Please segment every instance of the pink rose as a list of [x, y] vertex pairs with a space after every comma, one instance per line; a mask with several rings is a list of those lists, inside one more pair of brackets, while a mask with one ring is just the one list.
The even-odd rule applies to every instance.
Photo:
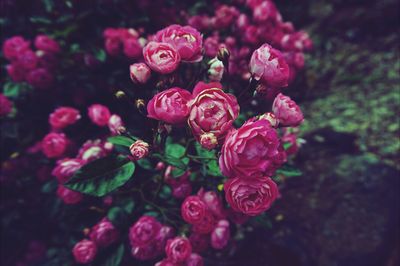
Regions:
[[94, 259], [97, 253], [97, 248], [96, 244], [92, 241], [84, 239], [79, 242], [75, 244], [72, 251], [76, 262], [80, 264], [87, 264], [91, 263]]
[[147, 65], [153, 70], [162, 74], [168, 74], [176, 70], [181, 60], [180, 56], [178, 52], [171, 44], [165, 43], [159, 43], [151, 41], [144, 47], [143, 52], [144, 59]]
[[221, 29], [229, 27], [234, 21], [236, 17], [240, 14], [238, 10], [234, 6], [220, 5], [215, 12], [215, 22], [214, 27], [218, 29]]
[[131, 59], [137, 59], [141, 57], [142, 51], [142, 47], [136, 38], [128, 38], [123, 41], [123, 51], [125, 55], [126, 56]]
[[268, 121], [271, 125], [273, 128], [277, 128], [277, 127], [279, 123], [278, 119], [276, 117], [273, 113], [269, 112], [268, 112], [266, 113], [265, 113], [259, 117], [259, 120], [264, 119]]
[[192, 186], [190, 182], [187, 179], [186, 181], [180, 182], [172, 187], [172, 196], [175, 198], [179, 199], [183, 199], [187, 197], [191, 194], [192, 190]]
[[132, 156], [132, 160], [136, 161], [141, 159], [147, 156], [149, 152], [149, 144], [141, 140], [136, 140], [130, 147], [130, 151]]
[[120, 134], [121, 130], [124, 130], [124, 124], [120, 116], [116, 114], [112, 114], [108, 122], [108, 126], [110, 131], [112, 135], [116, 135]]
[[207, 38], [206, 38], [204, 42], [204, 46], [205, 54], [210, 57], [214, 57], [217, 56], [218, 51], [219, 47], [219, 41], [218, 37], [214, 36], [212, 36]]
[[183, 262], [187, 259], [188, 259], [192, 251], [192, 248], [190, 242], [187, 238], [181, 237], [176, 237], [173, 239], [168, 240], [166, 245], [165, 250], [167, 257], [173, 261], [174, 262]]
[[36, 68], [38, 64], [38, 58], [34, 51], [29, 50], [25, 50], [27, 51], [24, 51], [17, 56], [18, 63], [20, 67], [24, 68], [26, 70], [31, 70]]
[[97, 125], [100, 126], [107, 126], [108, 122], [110, 118], [111, 114], [108, 108], [108, 107], [105, 106], [100, 104], [92, 104], [88, 109], [88, 115], [92, 122]]
[[243, 126], [238, 129], [233, 129], [227, 136], [221, 150], [221, 155], [219, 159], [219, 165], [223, 174], [228, 177], [235, 177], [248, 178], [268, 174], [275, 170], [274, 157], [278, 155], [278, 148], [280, 144], [277, 132], [273, 129], [268, 121], [264, 119], [256, 121], [253, 119], [244, 123]]
[[23, 37], [19, 36], [15, 36], [6, 40], [3, 45], [3, 53], [6, 59], [11, 60], [9, 61], [15, 60], [18, 56], [20, 54], [25, 51], [30, 49], [30, 42], [25, 40]]
[[205, 15], [197, 15], [189, 17], [188, 22], [189, 25], [201, 31], [203, 30], [207, 30], [210, 26], [211, 21], [209, 17]]
[[149, 67], [144, 63], [135, 63], [130, 66], [130, 75], [131, 79], [134, 83], [145, 84], [149, 79], [151, 75], [151, 71]]
[[215, 217], [221, 219], [225, 217], [225, 215], [222, 201], [221, 199], [216, 192], [212, 191], [206, 191], [205, 192], [203, 188], [199, 190], [197, 194], [200, 198], [206, 205], [208, 209], [214, 216]]
[[282, 138], [282, 142], [285, 143], [289, 144], [289, 146], [285, 151], [288, 157], [289, 156], [295, 154], [296, 154], [299, 148], [298, 144], [297, 143], [297, 135], [293, 133], [287, 133], [289, 134], [285, 134]]
[[184, 201], [181, 206], [181, 213], [183, 220], [190, 224], [194, 224], [199, 222], [202, 221], [207, 212], [207, 207], [205, 203], [197, 196], [188, 196]]
[[205, 214], [200, 221], [197, 222], [193, 224], [193, 228], [192, 226], [193, 231], [201, 234], [209, 234], [213, 229], [215, 225], [215, 219], [209, 210], [207, 210]]
[[202, 257], [196, 253], [192, 253], [186, 261], [186, 266], [204, 266], [204, 262]]
[[66, 134], [60, 133], [54, 133], [54, 132], [46, 135], [42, 141], [42, 150], [46, 157], [50, 158], [54, 158], [61, 157], [66, 152], [68, 144], [68, 140], [65, 135]]
[[105, 40], [105, 49], [108, 55], [115, 56], [119, 55], [122, 49], [122, 43], [119, 38], [108, 38], [106, 39]]
[[279, 194], [277, 185], [275, 183], [270, 177], [262, 176], [263, 177], [252, 178], [254, 179], [233, 178], [228, 180], [224, 185], [225, 196], [227, 201], [233, 210], [243, 213], [250, 216], [255, 216], [260, 214], [270, 208], [272, 204], [275, 200]]
[[100, 139], [95, 139], [97, 140], [89, 140], [84, 143], [80, 149], [79, 149], [77, 158], [81, 159], [87, 163], [106, 156], [112, 151], [113, 147], [114, 146], [110, 143], [101, 141]]
[[204, 84], [203, 82], [199, 82], [194, 89], [193, 94], [194, 98], [190, 104], [190, 114], [188, 119], [188, 123], [191, 128], [193, 134], [199, 142], [201, 136], [205, 133], [213, 133], [218, 140], [223, 139], [228, 130], [230, 130], [234, 121], [237, 117], [239, 113], [239, 106], [234, 95], [225, 93], [221, 88], [219, 83]]
[[166, 244], [167, 240], [173, 238], [175, 235], [175, 231], [173, 227], [169, 226], [163, 225], [160, 229], [156, 236], [155, 235], [154, 242], [156, 243], [157, 249], [160, 253], [163, 252]]
[[191, 62], [198, 62], [202, 60], [202, 37], [200, 33], [195, 29], [190, 26], [183, 26], [174, 24], [157, 32], [155, 39], [156, 41], [171, 44], [178, 52], [180, 56], [182, 61]]
[[81, 117], [79, 112], [77, 109], [70, 107], [60, 107], [56, 109], [50, 114], [49, 118], [49, 122], [53, 129], [62, 129], [77, 122]]
[[54, 79], [53, 75], [46, 69], [44, 68], [37, 68], [31, 71], [30, 71], [26, 77], [27, 82], [34, 87], [41, 89], [47, 89], [53, 85]]
[[215, 249], [223, 249], [227, 245], [230, 238], [230, 234], [229, 223], [227, 220], [220, 220], [215, 227], [211, 234], [211, 246]]
[[183, 124], [186, 120], [189, 114], [189, 109], [188, 104], [192, 97], [191, 93], [186, 90], [176, 87], [163, 91], [157, 94], [148, 102], [147, 107], [148, 117], [158, 120], [164, 121], [169, 124]]
[[76, 204], [82, 201], [83, 197], [83, 196], [81, 193], [71, 190], [67, 188], [62, 185], [59, 185], [57, 191], [57, 195], [65, 204], [70, 205]]
[[129, 232], [129, 239], [132, 246], [141, 247], [145, 246], [152, 242], [156, 237], [160, 230], [162, 225], [153, 217], [151, 216], [144, 215], [133, 225], [130, 227]]
[[274, 100], [272, 108], [273, 112], [278, 119], [280, 124], [286, 126], [290, 126], [294, 127], [299, 125], [303, 122], [304, 118], [302, 113], [299, 107], [294, 101], [289, 98], [291, 97], [286, 96], [281, 93], [279, 93]]
[[213, 133], [205, 133], [200, 136], [200, 143], [202, 147], [208, 150], [215, 148], [218, 143], [218, 141], [216, 137]]
[[205, 234], [201, 234], [196, 232], [192, 232], [189, 238], [190, 242], [192, 246], [192, 251], [200, 253], [206, 250], [209, 246], [210, 239], [209, 235]]
[[80, 159], [74, 159], [64, 158], [66, 159], [58, 160], [57, 163], [56, 167], [52, 170], [52, 175], [56, 177], [59, 183], [64, 183], [68, 181], [75, 173], [77, 171], [84, 165], [84, 162]]
[[25, 81], [27, 73], [25, 69], [23, 68], [19, 62], [13, 62], [13, 63], [6, 66], [7, 73], [14, 82], [18, 82]]
[[270, 1], [264, 1], [254, 7], [253, 12], [253, 19], [257, 22], [262, 22], [260, 23], [267, 21], [268, 19], [275, 20], [276, 20], [278, 10], [277, 12], [277, 10], [274, 4]]
[[0, 93], [0, 117], [6, 116], [7, 115], [11, 112], [12, 108], [12, 103], [4, 94]]
[[119, 232], [118, 231], [114, 226], [107, 218], [103, 218], [101, 221], [92, 228], [89, 236], [91, 240], [95, 242], [99, 247], [106, 247], [117, 241], [117, 240], [119, 236]]
[[156, 263], [154, 266], [180, 266], [180, 264], [178, 265], [171, 260], [167, 258], [164, 259]]
[[58, 43], [54, 40], [46, 35], [37, 35], [34, 42], [35, 47], [39, 50], [43, 50], [43, 51], [52, 53], [56, 53], [60, 52], [60, 47]]
[[152, 242], [145, 246], [138, 246], [132, 245], [131, 252], [132, 256], [139, 260], [149, 260], [154, 259], [159, 256], [160, 256], [160, 252], [157, 248], [157, 246], [155, 242]]
[[298, 51], [296, 52], [308, 51], [312, 50], [313, 46], [313, 43], [308, 34], [304, 31], [300, 31], [293, 33], [284, 35], [281, 39], [280, 43], [283, 49], [289, 51]]
[[250, 62], [250, 71], [257, 80], [259, 80], [269, 86], [274, 87], [285, 87], [288, 85], [289, 73], [289, 67], [286, 62], [283, 56], [279, 50], [273, 48], [269, 44], [265, 44], [253, 52]]

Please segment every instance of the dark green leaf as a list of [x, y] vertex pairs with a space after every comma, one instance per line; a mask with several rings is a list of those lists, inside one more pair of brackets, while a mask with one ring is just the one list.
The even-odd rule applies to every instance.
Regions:
[[165, 154], [168, 156], [176, 158], [182, 158], [185, 154], [185, 147], [179, 144], [167, 144], [165, 150]]
[[149, 170], [153, 169], [153, 167], [150, 161], [151, 160], [146, 159], [148, 158], [144, 158], [142, 159], [137, 161], [137, 164], [144, 169]]
[[34, 16], [30, 18], [30, 20], [32, 23], [47, 24], [52, 24], [52, 21], [46, 18], [37, 16]]
[[135, 168], [135, 164], [124, 157], [120, 156], [109, 156], [94, 161], [82, 167], [65, 185], [70, 189], [94, 196], [103, 196], [124, 185], [133, 175]]
[[292, 143], [288, 142], [287, 142], [283, 144], [283, 148], [286, 150], [290, 148], [292, 145]]
[[204, 149], [197, 141], [195, 144], [195, 148], [198, 155], [199, 156], [206, 158], [215, 158], [215, 151], [211, 150], [211, 151]]
[[122, 146], [129, 147], [135, 142], [131, 138], [123, 136], [113, 136], [111, 137], [110, 137], [106, 140], [109, 142], [116, 145], [120, 145]]
[[117, 206], [110, 209], [107, 214], [107, 218], [109, 219], [111, 223], [117, 227], [121, 227], [127, 222], [128, 218], [128, 213], [122, 208]]
[[94, 53], [95, 58], [101, 62], [105, 62], [106, 58], [106, 52], [102, 49], [96, 49]]
[[153, 157], [157, 158], [166, 163], [170, 165], [178, 168], [184, 170], [186, 169], [187, 164], [185, 164], [182, 160], [169, 156], [163, 156], [159, 154], [153, 154]]
[[284, 166], [277, 170], [276, 173], [276, 174], [280, 174], [285, 176], [288, 177], [292, 177], [301, 176], [302, 174], [302, 172], [298, 169], [292, 166], [288, 165], [284, 165]]
[[124, 255], [125, 247], [124, 249], [124, 244], [120, 244], [113, 253], [113, 254], [106, 259], [102, 265], [105, 266], [119, 266], [121, 263]]
[[220, 170], [219, 166], [216, 160], [211, 160], [213, 161], [208, 162], [206, 166], [207, 170], [207, 172], [209, 175], [216, 176], [222, 176], [222, 174]]

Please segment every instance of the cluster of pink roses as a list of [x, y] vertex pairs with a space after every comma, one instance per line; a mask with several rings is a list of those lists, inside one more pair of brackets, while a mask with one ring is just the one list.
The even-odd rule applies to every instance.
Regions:
[[23, 82], [25, 81], [36, 88], [45, 89], [51, 87], [54, 81], [54, 70], [58, 60], [57, 55], [61, 50], [59, 45], [56, 41], [45, 35], [37, 35], [34, 41], [34, 45], [37, 51], [32, 51], [30, 41], [26, 40], [20, 36], [15, 36], [8, 39], [3, 43], [3, 53], [6, 59], [7, 59], [12, 63], [6, 66], [8, 74], [14, 82]]
[[123, 53], [128, 59], [135, 60], [141, 58], [142, 54], [142, 50], [145, 40], [140, 37], [140, 33], [134, 29], [130, 28], [107, 28], [103, 33], [105, 49], [108, 54], [112, 56], [117, 56]]

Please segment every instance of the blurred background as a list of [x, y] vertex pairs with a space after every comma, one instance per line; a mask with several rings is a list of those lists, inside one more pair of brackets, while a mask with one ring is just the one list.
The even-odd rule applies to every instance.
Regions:
[[[293, 22], [296, 27], [308, 31], [314, 43], [314, 51], [307, 55], [305, 69], [299, 76], [291, 91], [303, 110], [306, 119], [301, 131], [302, 136], [306, 141], [296, 158], [296, 164], [303, 172], [303, 176], [289, 178], [282, 189], [282, 197], [269, 212], [274, 222], [272, 230], [254, 230], [230, 261], [214, 261], [211, 265], [257, 265], [278, 266], [282, 265], [361, 266], [400, 266], [400, 174], [399, 154], [400, 146], [400, 119], [399, 0], [311, 0], [297, 1], [283, 0], [275, 1], [284, 18]], [[41, 16], [50, 1], [1, 0], [1, 41], [10, 36], [18, 34], [29, 36], [32, 32], [47, 23]], [[66, 27], [64, 23], [82, 19], [88, 22], [77, 42], [88, 43], [106, 27], [120, 20], [130, 21], [134, 20], [122, 5], [110, 10], [101, 10], [101, 3], [111, 1], [86, 1], [82, 4], [87, 12], [65, 17], [56, 25], [66, 31], [75, 29]], [[2, 262], [9, 251], [10, 232], [3, 232], [14, 216], [2, 211], [1, 254]], [[8, 149], [13, 141], [2, 133], [2, 158], [10, 155]], [[1, 83], [5, 81], [6, 74], [2, 66]], [[53, 107], [43, 107], [42, 113], [48, 113]], [[31, 130], [43, 132], [39, 124]], [[35, 106], [28, 106], [27, 110], [34, 110]], [[55, 17], [63, 18], [59, 13]], [[90, 32], [95, 27], [97, 32]]]

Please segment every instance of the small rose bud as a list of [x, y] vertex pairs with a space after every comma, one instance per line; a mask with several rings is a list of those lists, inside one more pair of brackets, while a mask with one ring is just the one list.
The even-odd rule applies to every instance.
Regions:
[[158, 162], [156, 166], [156, 170], [160, 171], [164, 169], [165, 168], [165, 164], [164, 163], [160, 161], [161, 162]]
[[144, 63], [135, 63], [130, 66], [130, 74], [131, 80], [135, 83], [143, 84], [147, 82], [149, 79], [151, 75], [151, 71], [149, 67]]
[[124, 92], [120, 90], [116, 92], [115, 95], [118, 99], [120, 99], [126, 96], [125, 92]]
[[270, 122], [271, 126], [275, 128], [278, 126], [279, 122], [275, 115], [273, 113], [269, 112], [268, 112], [264, 114], [260, 116], [259, 115], [259, 120], [264, 119], [265, 119]]
[[211, 59], [208, 64], [210, 65], [209, 66], [208, 75], [211, 81], [219, 81], [222, 79], [224, 72], [224, 65], [222, 61], [218, 60], [218, 58]]
[[212, 133], [205, 133], [200, 136], [200, 142], [201, 146], [209, 150], [213, 149], [218, 143], [216, 136]]
[[142, 99], [138, 99], [136, 100], [135, 101], [135, 105], [137, 109], [141, 112], [143, 112], [145, 110], [146, 104], [145, 106], [145, 101]]
[[87, 264], [93, 261], [95, 257], [97, 252], [97, 248], [95, 243], [92, 241], [88, 240], [84, 239], [86, 240], [81, 240], [80, 242], [76, 243], [72, 251], [76, 262], [82, 264]]
[[218, 51], [217, 56], [218, 60], [222, 61], [225, 65], [227, 61], [228, 62], [230, 55], [230, 53], [228, 49], [225, 45], [221, 45]]
[[132, 159], [135, 161], [139, 160], [147, 156], [149, 152], [149, 144], [141, 140], [137, 140], [137, 141], [133, 143], [130, 147], [130, 150], [132, 155]]

